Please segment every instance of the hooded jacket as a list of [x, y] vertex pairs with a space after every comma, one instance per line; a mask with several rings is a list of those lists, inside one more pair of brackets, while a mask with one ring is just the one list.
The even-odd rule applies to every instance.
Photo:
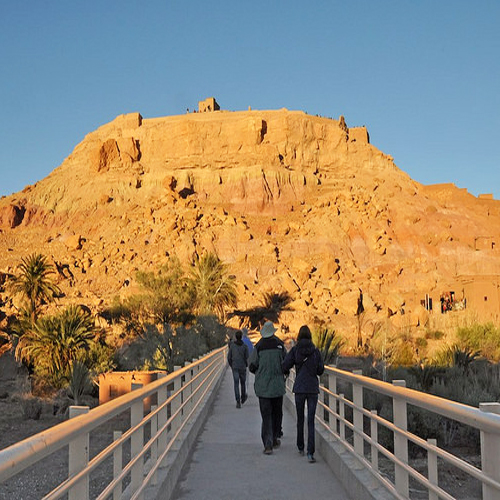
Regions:
[[287, 354], [282, 366], [284, 372], [288, 373], [291, 368], [295, 367], [296, 375], [293, 390], [294, 393], [298, 393], [315, 394], [319, 393], [319, 381], [318, 376], [324, 373], [324, 363], [320, 352], [314, 345], [312, 341], [308, 339], [301, 339]]
[[254, 347], [249, 360], [249, 370], [255, 374], [255, 378], [254, 387], [256, 396], [266, 398], [275, 398], [285, 395], [285, 378], [282, 369], [282, 363], [285, 356], [285, 350], [283, 342], [273, 334], [270, 338], [261, 338]]
[[248, 362], [248, 358], [249, 354], [247, 345], [241, 340], [237, 340], [231, 342], [229, 346], [228, 359], [228, 363], [232, 369], [237, 370], [241, 370], [246, 369]]

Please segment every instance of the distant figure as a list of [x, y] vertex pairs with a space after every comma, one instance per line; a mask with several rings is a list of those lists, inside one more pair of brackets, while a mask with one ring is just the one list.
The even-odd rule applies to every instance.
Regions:
[[248, 347], [242, 340], [242, 332], [238, 330], [235, 334], [235, 341], [231, 342], [229, 346], [228, 358], [228, 362], [232, 370], [234, 383], [234, 390], [236, 402], [236, 408], [241, 408], [241, 406], [247, 400], [246, 379], [249, 354]]
[[253, 350], [254, 347], [252, 342], [249, 338], [248, 335], [248, 331], [246, 328], [242, 328], [242, 332], [243, 336], [242, 338], [243, 342], [247, 345], [249, 353], [250, 355]]
[[279, 447], [281, 443], [279, 439], [281, 431], [283, 412], [282, 408], [285, 391], [285, 379], [281, 366], [285, 356], [285, 350], [283, 342], [275, 335], [276, 329], [271, 321], [266, 321], [261, 330], [261, 338], [254, 347], [249, 360], [249, 370], [256, 375], [254, 385], [255, 393], [259, 398], [259, 405], [262, 419], [261, 436], [264, 447], [264, 454], [273, 454], [273, 448]]
[[282, 366], [285, 373], [288, 373], [292, 367], [295, 367], [296, 376], [293, 388], [295, 396], [295, 401], [297, 417], [297, 446], [300, 454], [304, 455], [304, 415], [305, 405], [307, 401], [307, 425], [308, 429], [307, 452], [307, 458], [310, 463], [314, 463], [315, 443], [315, 434], [314, 423], [319, 391], [319, 381], [318, 376], [324, 372], [324, 363], [321, 355], [319, 351], [312, 342], [312, 336], [309, 327], [305, 325], [300, 328], [297, 339], [297, 344], [293, 346], [286, 356]]

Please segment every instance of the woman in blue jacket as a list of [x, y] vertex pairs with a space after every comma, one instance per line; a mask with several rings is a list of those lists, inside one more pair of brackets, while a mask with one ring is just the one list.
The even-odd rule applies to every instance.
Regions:
[[310, 463], [314, 463], [315, 443], [315, 436], [314, 423], [319, 391], [319, 381], [318, 376], [324, 372], [324, 363], [321, 355], [319, 351], [312, 342], [312, 336], [309, 327], [305, 325], [300, 328], [297, 339], [297, 343], [287, 354], [282, 364], [283, 372], [288, 373], [294, 366], [296, 374], [293, 390], [295, 397], [295, 401], [297, 417], [297, 446], [300, 454], [304, 455], [304, 415], [305, 405], [307, 401], [307, 423], [308, 429], [307, 456]]

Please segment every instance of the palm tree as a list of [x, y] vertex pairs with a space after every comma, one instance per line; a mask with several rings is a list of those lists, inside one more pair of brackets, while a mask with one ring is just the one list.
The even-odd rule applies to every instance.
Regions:
[[37, 321], [40, 307], [43, 303], [52, 301], [60, 292], [60, 290], [53, 280], [50, 275], [54, 273], [54, 267], [49, 263], [44, 255], [34, 253], [21, 259], [20, 270], [20, 274], [13, 278], [10, 287], [15, 294], [21, 294], [27, 303], [26, 309], [29, 311], [29, 315], [33, 324]]
[[335, 364], [339, 356], [342, 347], [344, 343], [342, 339], [336, 335], [335, 330], [328, 330], [328, 328], [322, 328], [313, 332], [313, 340], [315, 345], [321, 353], [323, 360], [326, 365]]
[[197, 259], [191, 271], [188, 282], [194, 293], [196, 304], [196, 309], [199, 314], [204, 315], [215, 313], [219, 318], [223, 318], [227, 307], [235, 307], [237, 303], [237, 295], [235, 277], [227, 274], [227, 268], [215, 253], [207, 253], [201, 257]]
[[35, 371], [42, 375], [46, 374], [53, 383], [58, 384], [70, 374], [73, 363], [77, 361], [85, 362], [88, 354], [95, 340], [96, 332], [95, 325], [90, 315], [79, 306], [69, 306], [60, 313], [54, 316], [46, 316], [38, 320], [30, 330], [24, 335], [20, 339], [15, 352], [17, 360], [34, 365]]

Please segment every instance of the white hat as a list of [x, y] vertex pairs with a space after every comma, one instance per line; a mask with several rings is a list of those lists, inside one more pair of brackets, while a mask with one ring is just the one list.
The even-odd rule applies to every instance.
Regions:
[[261, 335], [263, 338], [267, 338], [272, 337], [277, 330], [271, 321], [266, 321], [261, 330]]

